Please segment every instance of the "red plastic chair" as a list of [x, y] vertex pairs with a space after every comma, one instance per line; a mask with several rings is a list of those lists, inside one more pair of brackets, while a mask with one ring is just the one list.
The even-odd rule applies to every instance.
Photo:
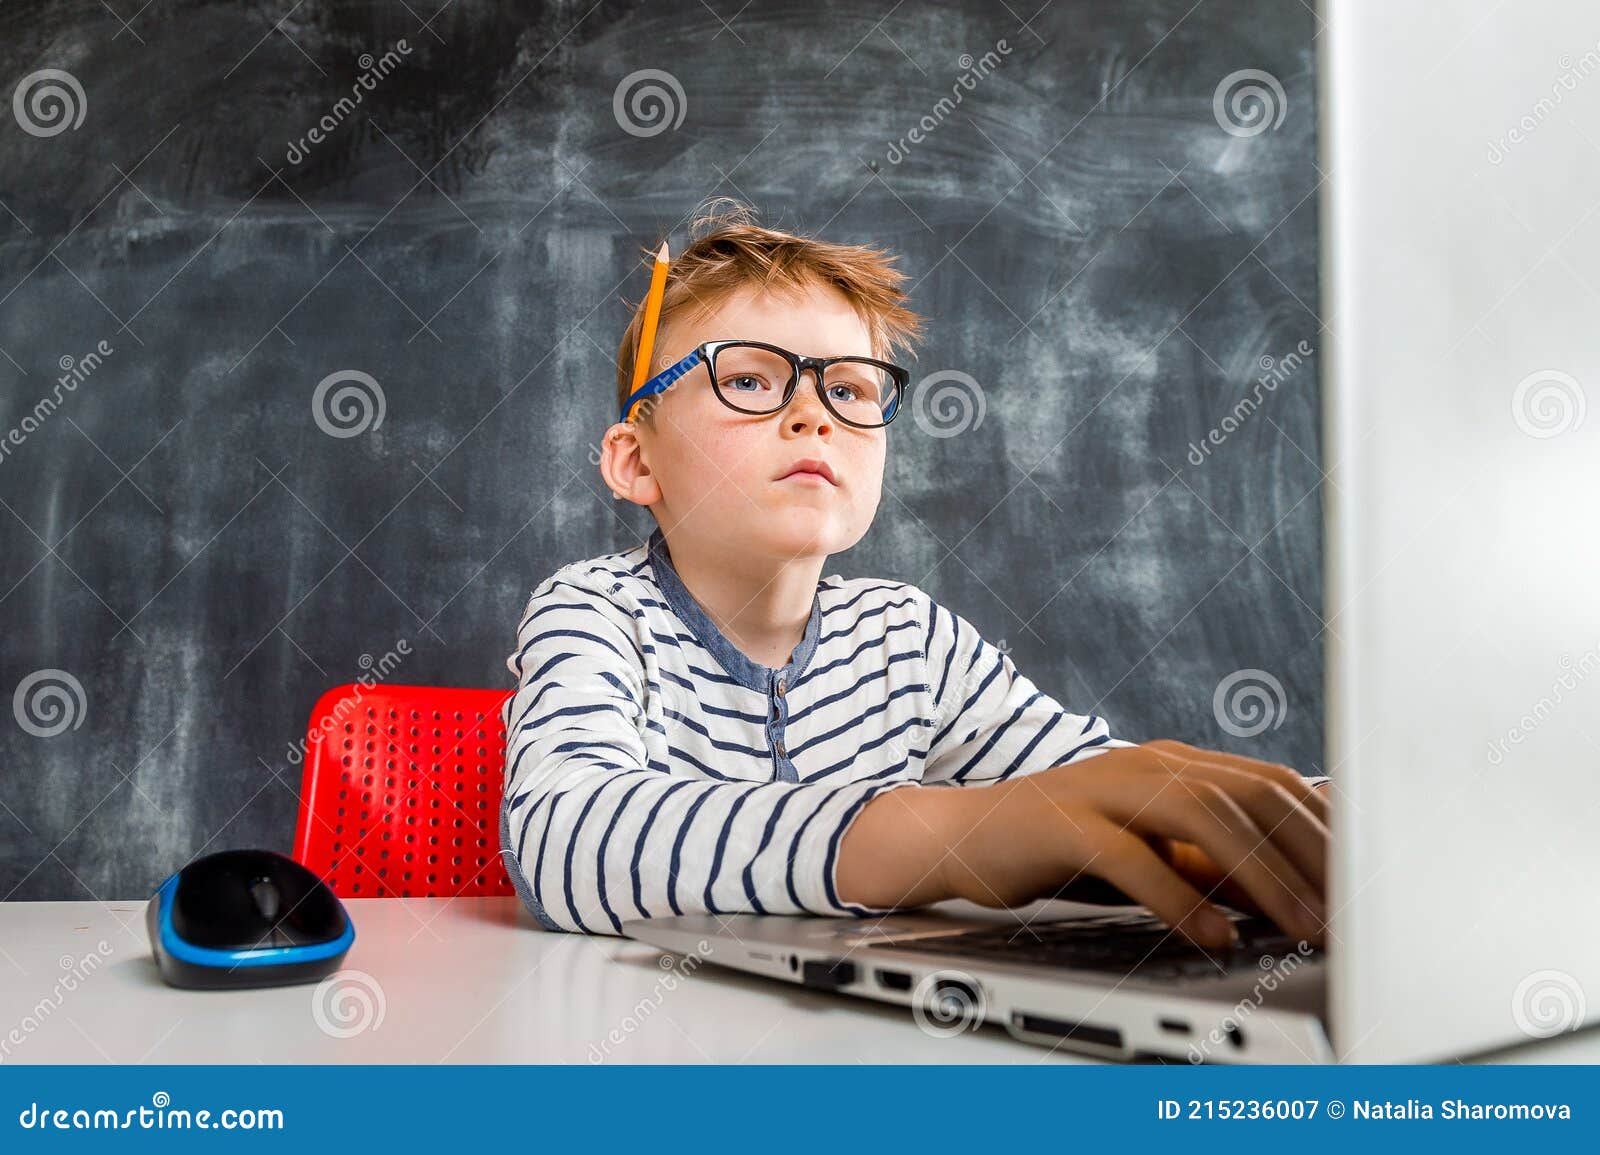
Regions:
[[293, 857], [321, 877], [341, 898], [514, 895], [500, 855], [499, 822], [506, 741], [501, 709], [514, 691], [352, 684], [334, 687], [317, 700], [310, 717]]

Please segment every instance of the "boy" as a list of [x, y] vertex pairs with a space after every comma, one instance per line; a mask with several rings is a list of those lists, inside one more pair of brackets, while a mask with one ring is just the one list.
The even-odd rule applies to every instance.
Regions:
[[903, 276], [880, 251], [768, 231], [739, 210], [695, 222], [698, 239], [672, 262], [658, 327], [656, 370], [700, 349], [701, 358], [663, 392], [628, 405], [643, 311], [637, 310], [619, 348], [617, 400], [626, 410], [604, 436], [599, 469], [612, 494], [650, 509], [658, 525], [644, 546], [564, 566], [531, 593], [507, 664], [518, 684], [505, 709], [508, 738], [501, 836], [508, 872], [520, 897], [546, 929], [618, 935], [624, 919], [706, 911], [865, 916], [958, 896], [986, 906], [1016, 906], [1078, 884], [1109, 883], [1204, 947], [1233, 942], [1232, 921], [1206, 897], [1270, 917], [1292, 935], [1322, 942], [1329, 801], [1293, 769], [1164, 740], [1140, 745], [1112, 736], [1105, 718], [1076, 715], [1039, 690], [961, 616], [905, 582], [820, 576], [828, 555], [853, 547], [868, 530], [880, 499], [887, 430], [910, 376], [891, 359], [918, 336], [921, 320], [904, 307]]

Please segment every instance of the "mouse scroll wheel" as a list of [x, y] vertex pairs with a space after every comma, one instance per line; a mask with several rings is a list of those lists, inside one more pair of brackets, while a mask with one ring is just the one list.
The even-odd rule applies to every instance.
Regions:
[[269, 878], [262, 877], [254, 880], [249, 885], [250, 895], [263, 918], [270, 922], [276, 922], [280, 907], [280, 897], [278, 889]]

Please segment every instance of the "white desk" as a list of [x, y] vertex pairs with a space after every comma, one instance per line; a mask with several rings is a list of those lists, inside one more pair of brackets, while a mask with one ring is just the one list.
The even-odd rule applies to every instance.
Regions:
[[[711, 966], [673, 969], [674, 957], [629, 940], [548, 933], [539, 929], [514, 898], [346, 900], [358, 936], [343, 966], [369, 975], [377, 987], [342, 981], [345, 1013], [314, 1005], [318, 984], [238, 991], [182, 991], [163, 984], [149, 949], [142, 901], [0, 903], [0, 1063], [644, 1063], [1073, 1063], [1085, 1060], [1016, 1042], [995, 1026], [949, 1038], [930, 1038], [903, 1009], [774, 983]], [[1496, 1062], [1600, 1063], [1600, 1039], [1593, 1031], [1497, 1053]]]

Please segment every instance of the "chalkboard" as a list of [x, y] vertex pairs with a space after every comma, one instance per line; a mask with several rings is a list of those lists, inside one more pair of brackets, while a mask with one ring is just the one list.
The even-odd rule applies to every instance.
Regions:
[[681, 245], [690, 213], [713, 194], [749, 200], [768, 225], [896, 250], [929, 328], [908, 413], [892, 427], [884, 497], [874, 529], [824, 571], [911, 580], [970, 618], [1043, 688], [1133, 740], [1173, 736], [1322, 771], [1322, 622], [1314, 14], [1303, 4], [1099, 0], [1017, 8], [971, 0], [864, 7], [842, 3], [456, 3], [445, 6], [167, 2], [146, 6], [13, 0], [0, 13], [0, 378], [0, 657], [9, 711], [0, 732], [0, 899], [139, 898], [194, 855], [237, 846], [290, 847], [300, 778], [290, 754], [320, 693], [378, 667], [394, 683], [509, 687], [504, 661], [527, 593], [560, 564], [638, 544], [654, 523], [603, 491], [590, 450], [610, 419], [620, 329], [649, 280], [639, 252], [665, 235]]

